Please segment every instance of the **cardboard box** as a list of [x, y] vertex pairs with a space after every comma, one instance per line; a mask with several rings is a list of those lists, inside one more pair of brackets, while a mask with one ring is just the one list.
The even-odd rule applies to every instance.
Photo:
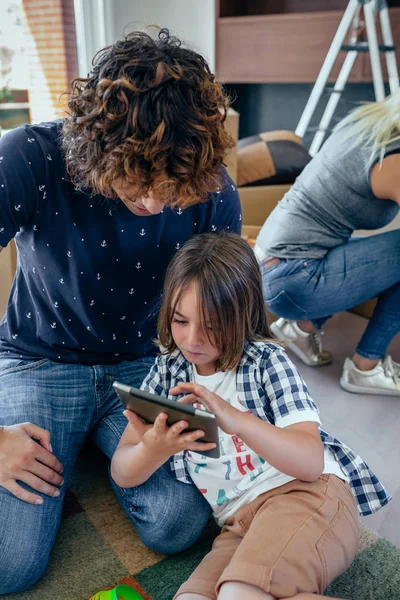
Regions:
[[15, 245], [12, 240], [0, 253], [0, 320], [1, 320], [5, 312], [7, 305], [12, 282], [15, 274], [17, 254]]
[[253, 238], [257, 236], [262, 226], [279, 201], [290, 188], [290, 185], [273, 185], [269, 186], [239, 187], [238, 190], [241, 202], [242, 208], [243, 235]]
[[[225, 123], [225, 127], [228, 132], [231, 136], [237, 145], [239, 130], [239, 113], [230, 107], [228, 111], [227, 117]], [[237, 147], [236, 145], [227, 153], [226, 158], [227, 169], [228, 173], [234, 182], [235, 184], [237, 181]]]
[[[249, 240], [249, 244], [253, 245], [258, 234], [265, 221], [279, 201], [290, 188], [290, 185], [273, 185], [271, 186], [239, 187], [238, 189], [242, 207], [242, 236]], [[270, 323], [279, 318], [267, 309], [268, 321]]]

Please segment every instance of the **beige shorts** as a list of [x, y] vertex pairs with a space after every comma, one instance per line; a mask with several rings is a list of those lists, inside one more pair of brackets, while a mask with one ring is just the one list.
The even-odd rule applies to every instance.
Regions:
[[210, 552], [203, 560], [191, 576], [179, 589], [175, 598], [184, 593], [196, 593], [215, 600], [221, 585], [227, 582], [241, 582], [253, 585], [278, 598], [287, 598], [302, 592], [323, 594], [326, 587], [350, 566], [357, 552], [359, 533], [358, 509], [353, 495], [347, 483], [333, 475], [323, 475], [315, 482], [309, 483], [295, 480], [261, 495], [248, 505], [240, 508], [234, 516], [229, 518], [216, 539]]

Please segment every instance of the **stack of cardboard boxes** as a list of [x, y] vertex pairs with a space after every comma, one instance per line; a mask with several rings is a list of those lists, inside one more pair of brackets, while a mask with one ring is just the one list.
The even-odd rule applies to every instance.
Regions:
[[[243, 221], [242, 232], [243, 236], [255, 239], [266, 219], [278, 202], [290, 187], [290, 185], [276, 185], [264, 186], [247, 186], [238, 188], [239, 193], [242, 206], [242, 217]], [[230, 107], [226, 123], [226, 127], [235, 142], [238, 142], [239, 120], [239, 114]], [[235, 146], [229, 153], [227, 159], [227, 169], [234, 182], [237, 183], [237, 147]]]

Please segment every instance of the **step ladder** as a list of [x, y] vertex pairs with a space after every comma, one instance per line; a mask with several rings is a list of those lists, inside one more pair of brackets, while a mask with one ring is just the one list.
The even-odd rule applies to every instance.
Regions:
[[[342, 18], [313, 88], [295, 131], [298, 136], [303, 138], [323, 92], [334, 64], [340, 51], [346, 51], [347, 55], [344, 61], [311, 144], [309, 151], [310, 155], [314, 156], [321, 146], [328, 130], [332, 118], [354, 64], [359, 52], [368, 52], [370, 56], [373, 83], [376, 102], [382, 100], [386, 97], [380, 58], [380, 53], [384, 53], [388, 72], [390, 94], [399, 89], [399, 78], [390, 20], [387, 0], [350, 0]], [[379, 44], [376, 26], [376, 17], [379, 14], [383, 44]], [[344, 40], [350, 29], [350, 36], [349, 43], [344, 45]]]

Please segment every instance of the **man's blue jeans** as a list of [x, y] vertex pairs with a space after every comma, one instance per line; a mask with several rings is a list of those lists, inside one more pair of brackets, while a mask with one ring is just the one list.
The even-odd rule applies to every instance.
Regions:
[[[0, 425], [10, 425], [29, 421], [51, 432], [52, 451], [64, 466], [63, 476], [65, 480], [59, 498], [45, 496], [43, 505], [31, 505], [18, 499], [0, 486], [0, 595], [23, 590], [34, 584], [45, 571], [59, 525], [65, 491], [76, 459], [85, 439], [89, 434], [99, 448], [111, 459], [127, 422], [122, 413], [123, 407], [112, 388], [113, 381], [117, 380], [139, 387], [154, 359], [144, 359], [133, 362], [125, 362], [112, 366], [88, 366], [55, 363], [45, 359], [32, 362], [5, 358], [4, 354], [0, 359]], [[164, 465], [144, 484], [132, 489], [121, 489], [111, 480], [111, 484], [122, 507], [132, 522], [145, 545], [166, 554], [178, 552], [192, 545], [200, 535], [210, 515], [210, 507], [196, 487], [179, 482], [173, 478], [168, 466]]]
[[296, 259], [284, 260], [270, 268], [261, 264], [264, 295], [267, 306], [275, 315], [294, 320], [311, 320], [319, 329], [325, 320], [334, 314], [351, 308], [371, 298], [378, 296], [377, 305], [356, 350], [358, 354], [366, 358], [375, 359], [383, 358], [391, 341], [400, 330], [400, 229], [372, 236], [354, 239], [333, 249], [323, 259]]

